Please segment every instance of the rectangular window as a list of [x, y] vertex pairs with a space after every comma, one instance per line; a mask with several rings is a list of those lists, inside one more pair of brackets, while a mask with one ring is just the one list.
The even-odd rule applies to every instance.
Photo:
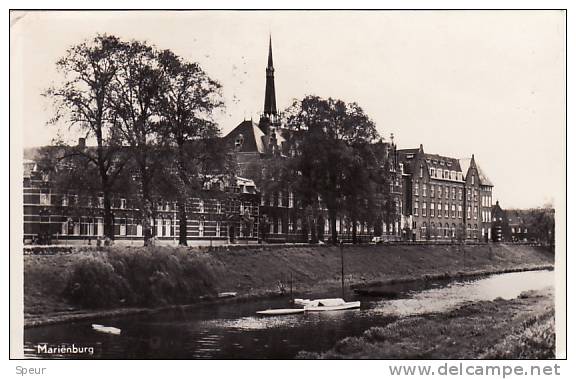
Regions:
[[456, 207], [453, 203], [451, 207], [452, 218], [456, 218]]
[[467, 206], [467, 218], [470, 219], [471, 219], [471, 206]]
[[278, 207], [283, 207], [283, 194], [282, 192], [278, 192]]
[[447, 186], [445, 186], [445, 198], [448, 199], [449, 199], [449, 187]]
[[122, 198], [120, 200], [120, 209], [126, 209], [126, 199]]
[[458, 192], [458, 199], [461, 200], [462, 200], [462, 189], [459, 189]]
[[425, 197], [427, 196], [427, 185], [425, 184], [423, 184], [422, 191], [422, 196]]
[[199, 213], [204, 213], [205, 211], [204, 205], [204, 201], [203, 200], [199, 200]]
[[165, 235], [169, 237], [172, 235], [171, 219], [169, 218], [165, 219], [164, 218], [165, 230], [166, 231]]
[[433, 185], [431, 185], [430, 190], [430, 197], [434, 197], [435, 195], [435, 186]]
[[432, 203], [430, 205], [430, 216], [433, 217], [435, 216], [435, 205], [436, 204]]
[[50, 194], [48, 193], [40, 193], [40, 204], [43, 205], [50, 205]]
[[460, 205], [458, 205], [458, 218], [462, 218], [462, 206]]
[[294, 204], [294, 196], [293, 192], [289, 192], [289, 201], [288, 206], [289, 208], [293, 208]]
[[204, 235], [204, 221], [202, 220], [200, 220], [199, 223], [198, 231], [199, 235], [199, 237], [203, 237]]
[[156, 219], [155, 222], [156, 235], [157, 237], [161, 237], [163, 236], [162, 229], [162, 220], [160, 219]]
[[424, 202], [422, 205], [422, 216], [426, 217], [427, 215], [427, 203]]
[[455, 201], [456, 197], [456, 190], [453, 186], [452, 191], [452, 199], [454, 199]]
[[281, 218], [278, 218], [278, 234], [282, 234], [283, 233], [283, 229], [282, 220]]
[[447, 218], [449, 217], [449, 208], [448, 204], [445, 204], [444, 207], [444, 217]]
[[418, 212], [419, 212], [418, 210], [419, 206], [419, 202], [417, 201], [415, 202], [414, 211], [414, 215], [417, 216], [418, 216]]
[[221, 203], [218, 199], [218, 201], [216, 201], [216, 213], [221, 214], [222, 212], [222, 208]]
[[419, 195], [419, 184], [417, 183], [415, 183], [414, 188], [414, 195], [417, 196]]
[[474, 208], [474, 219], [477, 219], [478, 217], [478, 208], [476, 205]]
[[122, 236], [126, 236], [126, 225], [125, 220], [123, 221], [121, 221], [120, 225], [120, 229], [119, 234]]
[[221, 226], [220, 221], [217, 221], [216, 224], [216, 237], [220, 237], [221, 235]]
[[264, 194], [265, 193], [261, 193], [260, 200], [260, 204], [261, 206], [265, 206], [266, 202], [266, 200]]

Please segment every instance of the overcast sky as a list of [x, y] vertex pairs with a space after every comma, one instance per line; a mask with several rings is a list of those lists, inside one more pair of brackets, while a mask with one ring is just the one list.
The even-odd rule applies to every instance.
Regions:
[[224, 134], [244, 119], [257, 118], [263, 107], [268, 38], [272, 33], [277, 104], [280, 109], [287, 107], [292, 99], [311, 94], [357, 102], [375, 122], [380, 133], [387, 138], [392, 132], [400, 149], [424, 146], [424, 151], [458, 158], [474, 156], [494, 184], [494, 198], [507, 208], [540, 206], [562, 195], [565, 172], [565, 15], [559, 11], [452, 11], [228, 12], [35, 12], [11, 19], [12, 101], [21, 105], [12, 109], [12, 131], [23, 130], [24, 147], [49, 144], [57, 129], [45, 125], [52, 113], [50, 106], [40, 95], [50, 84], [58, 81], [55, 63], [68, 47], [100, 33], [114, 34], [122, 38], [143, 40], [199, 63], [215, 79], [223, 85], [226, 109], [216, 117]]

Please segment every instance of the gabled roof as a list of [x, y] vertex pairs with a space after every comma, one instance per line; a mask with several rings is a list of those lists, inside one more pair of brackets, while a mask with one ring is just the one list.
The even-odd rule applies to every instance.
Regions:
[[[478, 172], [478, 176], [480, 184], [482, 185], [489, 186], [493, 186], [493, 184], [488, 177], [481, 168], [479, 164], [475, 161], [476, 168]], [[463, 171], [463, 175], [467, 175], [471, 162], [472, 158], [463, 158], [459, 160]]]
[[265, 151], [264, 141], [263, 140], [264, 134], [257, 124], [250, 120], [246, 120], [242, 122], [225, 136], [224, 139], [234, 147], [237, 139], [241, 136], [242, 140], [242, 145], [235, 151], [242, 152], [257, 152], [263, 154]]

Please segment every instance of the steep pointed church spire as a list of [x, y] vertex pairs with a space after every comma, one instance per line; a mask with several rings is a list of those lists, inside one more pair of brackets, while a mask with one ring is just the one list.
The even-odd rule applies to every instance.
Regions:
[[277, 115], [276, 100], [275, 95], [274, 72], [272, 53], [272, 47], [271, 36], [270, 34], [269, 45], [268, 64], [266, 68], [266, 86], [265, 91], [264, 112], [264, 116], [270, 118]]
[[272, 48], [271, 36], [270, 34], [269, 41], [269, 47], [268, 62], [268, 66], [269, 68], [273, 68]]

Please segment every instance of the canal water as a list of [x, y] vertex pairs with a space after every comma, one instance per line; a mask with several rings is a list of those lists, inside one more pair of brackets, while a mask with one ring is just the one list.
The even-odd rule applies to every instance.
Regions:
[[[319, 352], [332, 348], [337, 341], [348, 336], [356, 336], [373, 326], [383, 326], [400, 318], [414, 315], [447, 311], [469, 302], [486, 300], [515, 298], [523, 291], [540, 289], [554, 284], [554, 271], [531, 271], [526, 272], [499, 274], [481, 278], [408, 284], [393, 287], [399, 293], [396, 299], [387, 299], [350, 295], [347, 300], [361, 300], [361, 309], [332, 312], [317, 312], [285, 316], [263, 317], [255, 315], [256, 311], [272, 308], [285, 308], [289, 306], [287, 298], [266, 299], [205, 305], [185, 310], [174, 310], [152, 314], [126, 316], [86, 322], [77, 322], [24, 329], [25, 356], [29, 358], [86, 358], [109, 359], [195, 359], [210, 358], [233, 359], [283, 359], [295, 357], [300, 350]], [[94, 348], [94, 354], [63, 354], [49, 355], [38, 352], [38, 346], [45, 344], [49, 347], [69, 346]], [[122, 329], [121, 335], [102, 334], [91, 329], [92, 322]], [[318, 294], [312, 297], [325, 297], [329, 294]], [[330, 297], [340, 297], [336, 290]]]

